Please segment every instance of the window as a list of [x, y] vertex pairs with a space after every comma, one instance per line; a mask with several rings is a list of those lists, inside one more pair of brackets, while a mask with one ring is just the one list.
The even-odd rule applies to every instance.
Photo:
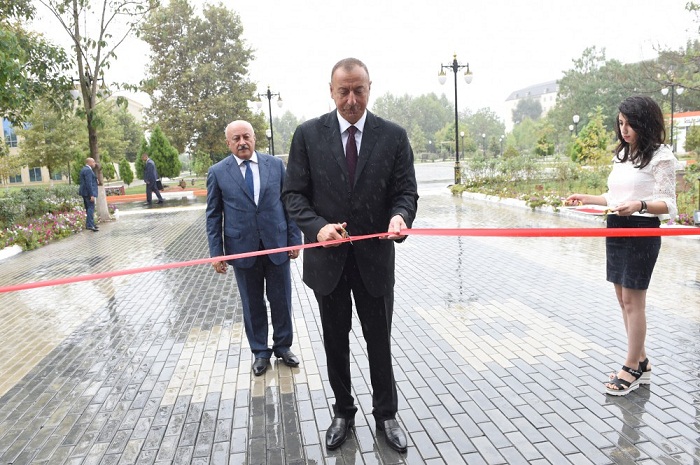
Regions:
[[17, 174], [13, 176], [10, 176], [9, 178], [9, 182], [12, 183], [21, 183], [22, 181], [22, 179], [21, 174]]
[[62, 175], [60, 172], [56, 172], [52, 174], [50, 178], [52, 180], [61, 181], [62, 179]]
[[6, 119], [3, 119], [3, 131], [5, 142], [9, 147], [17, 147], [18, 144], [17, 137], [10, 122]]
[[41, 168], [40, 167], [36, 167], [34, 168], [30, 168], [29, 170], [30, 178], [30, 182], [41, 182], [42, 180]]

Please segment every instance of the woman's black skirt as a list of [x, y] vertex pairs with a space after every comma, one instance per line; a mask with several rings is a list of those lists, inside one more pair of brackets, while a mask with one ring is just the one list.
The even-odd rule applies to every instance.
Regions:
[[[651, 277], [661, 247], [661, 237], [606, 237], [607, 281], [621, 285], [626, 288], [644, 290], [648, 288]], [[661, 225], [658, 217], [628, 216], [622, 216], [611, 214], [607, 216], [607, 228], [657, 228]]]

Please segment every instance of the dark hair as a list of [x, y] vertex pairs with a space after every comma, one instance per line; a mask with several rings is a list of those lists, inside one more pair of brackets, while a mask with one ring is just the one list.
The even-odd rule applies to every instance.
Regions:
[[365, 71], [369, 80], [369, 72], [367, 67], [361, 60], [351, 57], [343, 59], [336, 63], [332, 69], [331, 76], [331, 83], [334, 74], [337, 69], [342, 67], [344, 70], [349, 71], [353, 69], [354, 67], [358, 66], [362, 67]]
[[629, 145], [623, 138], [620, 130], [619, 121], [616, 121], [615, 128], [619, 143], [615, 149], [616, 158], [622, 162], [632, 161], [637, 168], [643, 168], [649, 164], [655, 151], [663, 144], [666, 136], [664, 117], [662, 111], [657, 103], [648, 96], [632, 96], [624, 100], [619, 106], [619, 111], [627, 120], [630, 126], [637, 135], [636, 150], [631, 154]]

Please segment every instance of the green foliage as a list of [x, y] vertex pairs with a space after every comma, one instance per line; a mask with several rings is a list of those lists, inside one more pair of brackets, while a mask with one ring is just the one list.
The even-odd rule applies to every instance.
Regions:
[[512, 119], [514, 124], [520, 124], [526, 117], [534, 121], [540, 118], [543, 110], [539, 100], [532, 98], [519, 100], [517, 106], [512, 112]]
[[66, 106], [69, 102], [67, 97], [70, 81], [65, 74], [69, 68], [69, 63], [63, 50], [45, 40], [41, 35], [27, 31], [24, 24], [34, 18], [35, 11], [34, 6], [26, 0], [13, 0], [1, 3], [0, 10], [0, 117], [5, 117], [15, 124], [26, 121], [30, 116], [35, 101], [42, 99], [49, 101], [56, 107]]
[[571, 151], [571, 159], [582, 164], [597, 165], [608, 163], [612, 155], [608, 149], [613, 140], [612, 133], [608, 131], [604, 125], [604, 117], [602, 113], [602, 107], [598, 107], [594, 113], [588, 115], [589, 121], [579, 133], [572, 144]]
[[150, 154], [150, 150], [148, 141], [144, 137], [141, 141], [140, 146], [135, 164], [136, 176], [139, 180], [144, 178], [145, 163], [142, 159], [142, 154], [147, 153], [145, 154]]
[[59, 185], [49, 188], [32, 187], [8, 191], [0, 199], [0, 229], [8, 228], [19, 223], [25, 223], [31, 219], [47, 214], [54, 214], [69, 211], [76, 206], [82, 205], [82, 200], [78, 195], [78, 190], [76, 186]]
[[143, 137], [143, 131], [132, 114], [128, 110], [126, 107], [118, 106], [115, 110], [117, 120], [122, 129], [123, 139], [125, 145], [123, 149], [124, 157], [130, 162], [135, 162], [138, 156], [140, 156], [139, 151], [141, 140]]
[[178, 151], [172, 146], [159, 126], [156, 126], [152, 133], [150, 138], [148, 151], [150, 158], [152, 158], [156, 166], [159, 176], [163, 177], [174, 178], [180, 175], [181, 165], [178, 155]]
[[210, 156], [206, 153], [202, 151], [197, 151], [194, 155], [193, 167], [195, 172], [197, 176], [205, 176], [212, 165], [212, 161]]
[[128, 186], [133, 182], [134, 178], [134, 174], [131, 168], [129, 161], [124, 157], [119, 163], [119, 172], [121, 180]]
[[281, 117], [274, 117], [273, 121], [275, 154], [288, 154], [293, 134], [297, 126], [303, 122], [303, 118], [301, 119], [296, 118], [290, 111], [286, 111]]
[[249, 121], [253, 125], [258, 140], [265, 146], [266, 112], [252, 113], [248, 105], [249, 101], [256, 100], [255, 86], [247, 76], [249, 64], [253, 57], [252, 49], [242, 40], [243, 29], [240, 17], [222, 4], [204, 4], [201, 14], [195, 13], [194, 7], [186, 0], [172, 0], [166, 6], [155, 11], [141, 29], [141, 38], [151, 46], [152, 53], [143, 90], [150, 95], [152, 103], [147, 113], [169, 136], [178, 152], [202, 150], [216, 157], [224, 157], [228, 152], [223, 131], [229, 122], [241, 119]]
[[79, 147], [87, 147], [87, 136], [84, 126], [80, 120], [70, 112], [60, 112], [44, 100], [37, 102], [30, 118], [31, 124], [25, 129], [17, 128], [17, 134], [22, 137], [21, 152], [25, 158], [25, 162], [31, 166], [46, 166], [51, 176], [57, 172], [65, 172], [74, 152]]
[[686, 135], [685, 150], [689, 152], [700, 152], [700, 126], [693, 126], [688, 129]]

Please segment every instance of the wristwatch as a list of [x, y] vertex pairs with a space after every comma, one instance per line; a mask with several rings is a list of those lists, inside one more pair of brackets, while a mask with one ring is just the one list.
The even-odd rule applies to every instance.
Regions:
[[644, 214], [648, 213], [647, 205], [646, 201], [641, 200], [641, 207], [639, 211], [640, 214]]

